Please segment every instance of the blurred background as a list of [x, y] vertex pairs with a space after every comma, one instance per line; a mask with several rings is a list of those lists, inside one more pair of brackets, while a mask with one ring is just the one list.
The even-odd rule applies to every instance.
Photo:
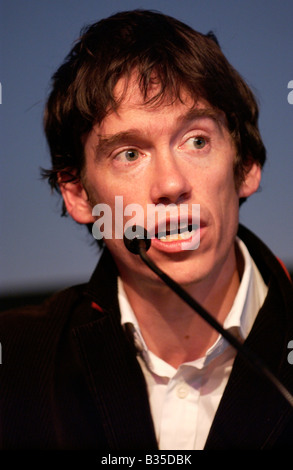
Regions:
[[99, 254], [87, 230], [67, 218], [60, 218], [60, 199], [51, 193], [47, 183], [40, 179], [40, 167], [50, 167], [49, 155], [42, 128], [42, 117], [51, 77], [77, 38], [82, 27], [118, 11], [139, 8], [155, 9], [176, 17], [204, 34], [213, 29], [227, 58], [243, 76], [254, 91], [260, 104], [260, 128], [267, 150], [268, 160], [265, 167], [260, 191], [249, 199], [241, 209], [240, 220], [264, 240], [276, 255], [282, 259], [289, 270], [293, 272], [293, 181], [293, 105], [288, 102], [289, 83], [293, 78], [293, 0], [147, 0], [82, 0], [0, 0], [0, 117], [1, 161], [0, 184], [0, 225], [1, 235], [0, 258], [0, 286], [1, 308], [40, 299], [54, 291], [73, 284], [87, 281], [96, 264]]

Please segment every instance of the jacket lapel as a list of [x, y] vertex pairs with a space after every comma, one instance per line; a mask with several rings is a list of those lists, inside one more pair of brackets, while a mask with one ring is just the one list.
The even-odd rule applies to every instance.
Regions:
[[[272, 447], [290, 418], [292, 419], [292, 408], [269, 381], [253, 371], [250, 366], [237, 356], [226, 388], [215, 417], [206, 444], [206, 449], [251, 448], [268, 448]], [[256, 353], [270, 369], [292, 393], [293, 389], [293, 380], [292, 367], [288, 362], [286, 356], [288, 352], [284, 346], [293, 336], [293, 331], [289, 329], [288, 325], [292, 324], [292, 319], [288, 323], [288, 315], [292, 315], [293, 307], [292, 290], [277, 263], [270, 253], [266, 252], [267, 248], [255, 238], [252, 234], [241, 228], [241, 237], [249, 248], [252, 236], [254, 241], [252, 245], [256, 251], [254, 259], [265, 278], [268, 272], [274, 272], [275, 276], [271, 276], [268, 295], [258, 315], [254, 325], [245, 343], [246, 346]], [[263, 264], [263, 260], [269, 261]]]
[[75, 328], [73, 333], [78, 346], [79, 353], [94, 401], [101, 415], [106, 437], [108, 441], [110, 449], [156, 449], [157, 447], [144, 378], [136, 357], [133, 345], [128, 341], [120, 324], [120, 316], [117, 297], [117, 278], [114, 264], [109, 254], [105, 252], [102, 259], [87, 288], [87, 293], [92, 301], [97, 302], [94, 320]]

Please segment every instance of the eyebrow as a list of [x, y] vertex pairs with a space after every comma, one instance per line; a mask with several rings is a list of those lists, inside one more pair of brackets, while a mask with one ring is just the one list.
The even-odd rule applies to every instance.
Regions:
[[[126, 131], [122, 131], [112, 135], [104, 135], [96, 134], [99, 140], [95, 148], [97, 159], [100, 154], [106, 154], [116, 147], [125, 144], [129, 145], [131, 140], [136, 141], [145, 142], [146, 140], [139, 129], [134, 128]], [[182, 115], [177, 118], [177, 123], [183, 124], [187, 124], [192, 121], [202, 118], [207, 118], [212, 119], [220, 129], [223, 124], [220, 112], [213, 108], [192, 108], [186, 113]]]
[[104, 153], [104, 154], [116, 147], [124, 144], [128, 144], [132, 140], [137, 140], [138, 138], [142, 141], [146, 140], [139, 133], [138, 129], [130, 129], [127, 131], [122, 131], [118, 133], [111, 135], [101, 135], [97, 134], [99, 141], [96, 147], [96, 155], [98, 158], [98, 154]]
[[208, 118], [214, 121], [219, 127], [223, 125], [223, 117], [221, 111], [211, 107], [207, 107], [203, 108], [193, 108], [188, 111], [188, 112], [181, 116], [179, 116], [178, 121], [183, 123], [187, 123], [194, 120], [202, 118]]

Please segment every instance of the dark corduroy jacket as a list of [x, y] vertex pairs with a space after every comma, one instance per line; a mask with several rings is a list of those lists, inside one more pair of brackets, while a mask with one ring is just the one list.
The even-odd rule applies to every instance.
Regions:
[[[105, 250], [90, 282], [58, 293], [40, 305], [0, 313], [0, 342], [2, 346], [2, 363], [0, 367], [0, 448], [5, 449], [78, 449], [123, 450], [156, 450], [157, 446], [148, 400], [146, 385], [132, 344], [128, 341], [120, 324], [120, 315], [117, 297], [117, 272], [110, 254]], [[293, 410], [287, 402], [269, 382], [258, 374], [237, 355], [230, 377], [212, 425], [205, 449], [264, 449], [293, 447]], [[239, 236], [245, 243], [269, 288], [268, 294], [245, 344], [258, 354], [289, 391], [293, 394], [293, 365], [288, 362], [288, 342], [293, 339], [293, 287], [279, 262], [262, 242], [245, 228], [240, 227]]]

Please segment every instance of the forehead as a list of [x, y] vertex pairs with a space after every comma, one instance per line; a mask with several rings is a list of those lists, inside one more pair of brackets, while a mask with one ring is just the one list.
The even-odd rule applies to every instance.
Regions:
[[105, 123], [112, 116], [120, 120], [122, 116], [133, 117], [147, 113], [163, 117], [164, 115], [168, 118], [168, 113], [172, 112], [176, 109], [177, 114], [181, 114], [184, 120], [191, 120], [195, 118], [205, 117], [209, 117], [217, 122], [217, 124], [226, 127], [227, 125], [225, 114], [224, 112], [214, 107], [206, 100], [200, 96], [194, 96], [183, 86], [176, 91], [168, 90], [162, 90], [162, 86], [155, 74], [152, 75], [149, 80], [147, 90], [143, 89], [140, 82], [140, 78], [137, 73], [133, 72], [129, 77], [124, 77], [120, 78], [114, 88], [113, 95], [115, 102], [115, 106], [109, 108], [105, 118], [97, 127], [103, 128]]
[[194, 107], [197, 100], [191, 96], [191, 93], [187, 91], [185, 87], [183, 87], [176, 89], [164, 89], [163, 85], [156, 74], [152, 73], [148, 81], [147, 85], [144, 85], [138, 73], [134, 71], [129, 77], [123, 76], [125, 77], [120, 78], [114, 88], [113, 96], [118, 107], [133, 106], [146, 108], [147, 107], [152, 109], [157, 107], [168, 106], [178, 100], [183, 102], [187, 107]]

